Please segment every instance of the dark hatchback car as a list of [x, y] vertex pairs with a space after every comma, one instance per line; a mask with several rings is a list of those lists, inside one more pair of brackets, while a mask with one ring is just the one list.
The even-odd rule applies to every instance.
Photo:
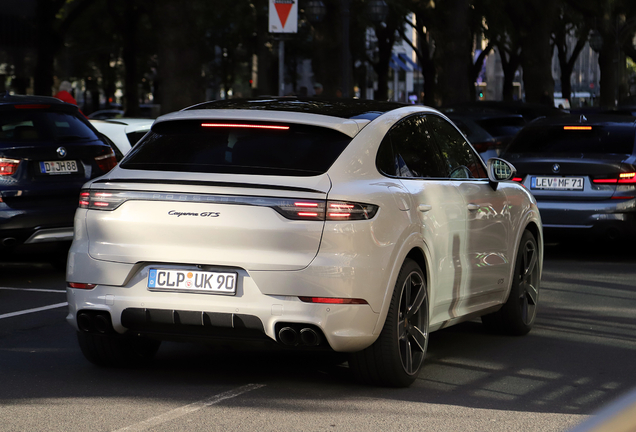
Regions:
[[501, 157], [513, 163], [517, 170], [517, 178], [536, 198], [546, 233], [558, 234], [575, 233], [582, 235], [593, 233], [611, 239], [617, 239], [626, 236], [636, 236], [636, 153], [635, 149], [636, 119], [632, 117], [598, 115], [594, 116], [569, 116], [535, 120], [522, 129]]
[[[110, 171], [117, 163], [113, 149], [99, 137], [97, 132], [79, 112], [77, 107], [50, 97], [5, 95], [0, 95], [0, 257], [11, 256], [17, 250], [37, 250], [44, 243], [62, 246], [69, 245], [73, 237], [73, 219], [81, 186], [87, 181]], [[60, 253], [51, 255], [51, 261], [62, 264], [67, 256], [61, 249]]]

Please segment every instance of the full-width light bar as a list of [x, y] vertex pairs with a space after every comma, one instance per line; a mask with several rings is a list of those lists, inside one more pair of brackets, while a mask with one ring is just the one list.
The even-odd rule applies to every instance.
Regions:
[[592, 130], [592, 126], [564, 126], [563, 129], [566, 130]]
[[285, 130], [289, 130], [289, 126], [266, 125], [248, 124], [238, 124], [216, 123], [202, 123], [201, 126], [204, 127], [232, 128], [241, 128], [262, 129]]

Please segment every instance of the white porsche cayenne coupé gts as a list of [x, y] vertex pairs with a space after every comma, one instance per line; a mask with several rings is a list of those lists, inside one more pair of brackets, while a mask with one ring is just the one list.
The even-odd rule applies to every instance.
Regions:
[[277, 98], [207, 102], [157, 119], [148, 135], [109, 174], [89, 182], [82, 189], [67, 269], [69, 321], [77, 330], [80, 348], [89, 361], [107, 367], [147, 362], [157, 351], [161, 340], [206, 341], [222, 338], [245, 341], [266, 340], [290, 349], [324, 350], [349, 353], [349, 366], [361, 381], [384, 386], [408, 386], [416, 379], [424, 361], [430, 332], [476, 317], [492, 330], [515, 335], [526, 334], [535, 323], [543, 252], [541, 220], [533, 197], [524, 187], [511, 181], [515, 167], [500, 159], [491, 159], [487, 167], [453, 124], [441, 113], [425, 107], [366, 101], [335, 101]]

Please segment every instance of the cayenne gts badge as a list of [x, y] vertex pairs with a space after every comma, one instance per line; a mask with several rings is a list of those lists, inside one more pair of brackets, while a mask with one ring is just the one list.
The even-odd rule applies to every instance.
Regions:
[[189, 216], [196, 217], [218, 217], [220, 216], [220, 212], [200, 212], [202, 213], [194, 212], [181, 212], [174, 210], [169, 210], [168, 215], [180, 217], [184, 216], [185, 217]]
[[56, 151], [58, 156], [61, 158], [62, 158], [66, 157], [67, 153], [67, 150], [63, 147], [58, 147]]

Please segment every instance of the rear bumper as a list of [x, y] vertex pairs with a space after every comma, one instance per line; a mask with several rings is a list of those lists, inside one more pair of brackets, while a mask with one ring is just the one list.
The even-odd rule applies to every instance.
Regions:
[[41, 207], [23, 208], [14, 208], [4, 202], [0, 202], [0, 248], [18, 246], [22, 244], [29, 244], [55, 242], [70, 242], [73, 238], [73, 218], [77, 205], [74, 200], [72, 204], [61, 204], [57, 206], [42, 205]]
[[[372, 344], [378, 336], [373, 334], [380, 316], [368, 305], [317, 304], [301, 302], [297, 296], [266, 295], [249, 273], [241, 269], [231, 269], [238, 272], [239, 279], [236, 296], [149, 291], [147, 287], [148, 266], [137, 265], [128, 267], [131, 271], [127, 283], [123, 286], [98, 285], [91, 290], [67, 289], [69, 312], [67, 319], [72, 326], [79, 330], [77, 321], [78, 311], [102, 311], [110, 314], [114, 331], [121, 334], [128, 332], [145, 333], [160, 339], [188, 341], [197, 338], [242, 340], [247, 335], [259, 333], [274, 341], [280, 341], [279, 333], [281, 326], [295, 325], [314, 327], [320, 330], [330, 348], [340, 352], [353, 352], [361, 350]], [[277, 272], [279, 285], [289, 284], [289, 272]], [[191, 267], [178, 265], [173, 267], [187, 269]]]
[[592, 230], [602, 235], [611, 231], [613, 235], [636, 235], [636, 199], [623, 201], [613, 200], [590, 202], [575, 202], [537, 201], [543, 224], [544, 229], [549, 232], [585, 230]]

